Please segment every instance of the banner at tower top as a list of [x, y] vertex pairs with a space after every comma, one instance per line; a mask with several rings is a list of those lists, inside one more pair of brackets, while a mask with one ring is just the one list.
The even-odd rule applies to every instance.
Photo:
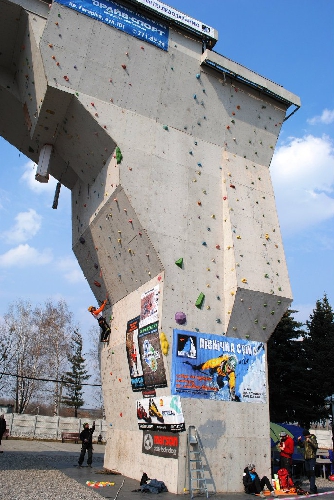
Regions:
[[156, 46], [167, 52], [168, 48], [169, 28], [162, 23], [154, 21], [115, 2], [105, 0], [101, 2], [97, 0], [56, 0], [56, 2], [101, 22]]
[[181, 12], [158, 0], [134, 0], [138, 3], [149, 8], [157, 13], [169, 18], [192, 29], [193, 30], [205, 35], [216, 40], [217, 40], [217, 31], [213, 28]]

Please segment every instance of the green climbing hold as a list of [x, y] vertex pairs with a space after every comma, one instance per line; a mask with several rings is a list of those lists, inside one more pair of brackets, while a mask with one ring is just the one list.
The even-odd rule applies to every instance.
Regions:
[[183, 263], [183, 258], [179, 258], [179, 259], [175, 261], [175, 264], [182, 269]]
[[202, 306], [204, 301], [205, 295], [201, 292], [198, 297], [195, 303], [195, 306], [200, 309]]
[[120, 164], [123, 158], [120, 148], [117, 145], [116, 150], [116, 158], [117, 164]]
[[169, 130], [168, 127], [168, 125], [163, 125], [163, 129], [167, 131]]

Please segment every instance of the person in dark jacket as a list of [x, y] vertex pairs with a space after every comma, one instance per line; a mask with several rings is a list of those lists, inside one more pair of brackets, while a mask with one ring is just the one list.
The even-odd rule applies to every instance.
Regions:
[[[0, 417], [0, 445], [1, 447], [1, 442], [3, 434], [6, 432], [6, 421], [3, 414]], [[1, 451], [0, 449], [0, 453], [3, 453], [2, 449]]]
[[305, 472], [309, 480], [310, 484], [310, 493], [314, 494], [317, 493], [317, 488], [315, 482], [316, 453], [318, 448], [317, 440], [315, 435], [310, 433], [309, 429], [305, 429], [302, 433], [304, 437], [304, 441], [302, 441], [302, 436], [298, 436], [298, 446], [304, 449], [304, 462]]
[[87, 463], [88, 467], [91, 467], [92, 461], [92, 452], [93, 448], [92, 443], [92, 436], [95, 430], [95, 421], [93, 421], [93, 425], [90, 429], [88, 423], [84, 423], [83, 425], [84, 429], [83, 430], [80, 434], [80, 439], [82, 442], [82, 446], [81, 451], [78, 462], [80, 468], [81, 466], [82, 468], [82, 463], [83, 463], [86, 451], [87, 450], [88, 457], [87, 459]]
[[265, 485], [268, 489], [271, 493], [271, 496], [278, 497], [268, 478], [264, 475], [261, 480], [255, 470], [256, 468], [254, 464], [248, 464], [244, 470], [243, 477], [243, 484], [245, 489], [245, 493], [250, 494], [259, 494], [261, 498], [265, 498], [266, 496], [263, 491]]

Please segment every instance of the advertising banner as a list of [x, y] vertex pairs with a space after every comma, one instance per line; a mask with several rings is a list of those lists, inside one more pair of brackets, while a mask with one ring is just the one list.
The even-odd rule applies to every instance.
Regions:
[[143, 434], [142, 453], [168, 458], [178, 458], [179, 442], [179, 437], [177, 433], [161, 432], [148, 431], [144, 431]]
[[215, 33], [213, 28], [189, 16], [158, 0], [136, 0], [140, 3], [150, 8], [156, 12], [162, 14], [167, 17], [184, 25], [200, 33], [211, 37], [215, 37]]
[[161, 397], [149, 398], [145, 398], [137, 401], [137, 417], [139, 429], [146, 430], [175, 431], [181, 431], [185, 430], [185, 426], [180, 397], [178, 396], [159, 396]]
[[249, 340], [206, 334], [175, 329], [173, 343], [172, 382], [171, 390], [173, 394], [184, 397], [228, 401], [259, 403], [265, 403], [267, 399], [265, 356], [264, 343]]
[[164, 364], [162, 357], [161, 347], [158, 329], [158, 321], [140, 328], [139, 327], [138, 340], [145, 388], [167, 387], [167, 382]]
[[142, 327], [159, 320], [158, 314], [159, 296], [159, 284], [153, 288], [149, 290], [141, 295], [141, 305], [140, 322], [139, 326]]
[[104, 0], [103, 2], [96, 0], [56, 0], [56, 2], [117, 29], [156, 46], [163, 50], [168, 51], [169, 28], [164, 24], [150, 19], [132, 10], [113, 1]]
[[126, 346], [130, 375], [131, 385], [134, 392], [143, 390], [145, 388], [143, 372], [139, 348], [138, 338], [139, 324], [139, 316], [127, 322], [126, 342]]

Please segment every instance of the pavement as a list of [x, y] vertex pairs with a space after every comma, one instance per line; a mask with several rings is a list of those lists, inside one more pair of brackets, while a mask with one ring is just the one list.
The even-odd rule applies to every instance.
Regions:
[[[139, 482], [135, 480], [119, 474], [106, 474], [106, 470], [103, 468], [104, 450], [104, 445], [94, 445], [93, 462], [92, 468], [85, 467], [81, 468], [77, 467], [77, 462], [80, 451], [80, 444], [33, 440], [10, 439], [2, 441], [2, 448], [5, 454], [17, 453], [27, 454], [38, 457], [40, 463], [40, 456], [52, 457], [53, 461], [53, 467], [74, 480], [88, 488], [86, 481], [98, 482], [101, 481], [109, 481], [115, 483], [114, 486], [109, 486], [101, 488], [90, 488], [104, 498], [116, 500], [173, 500], [190, 499], [189, 491], [182, 495], [178, 495], [168, 492], [158, 494], [135, 492], [133, 490], [139, 489]], [[250, 500], [250, 496], [243, 493], [209, 493], [209, 498], [213, 497], [216, 500]], [[325, 497], [329, 500], [334, 500], [334, 489], [326, 491], [326, 487], [322, 488], [318, 487], [319, 493], [315, 495], [310, 495], [306, 498], [321, 497]], [[290, 499], [288, 500], [300, 499], [300, 496], [295, 496], [280, 494], [278, 499], [283, 500]], [[194, 495], [194, 499], [205, 498], [205, 495]], [[268, 499], [273, 498], [268, 495]]]

